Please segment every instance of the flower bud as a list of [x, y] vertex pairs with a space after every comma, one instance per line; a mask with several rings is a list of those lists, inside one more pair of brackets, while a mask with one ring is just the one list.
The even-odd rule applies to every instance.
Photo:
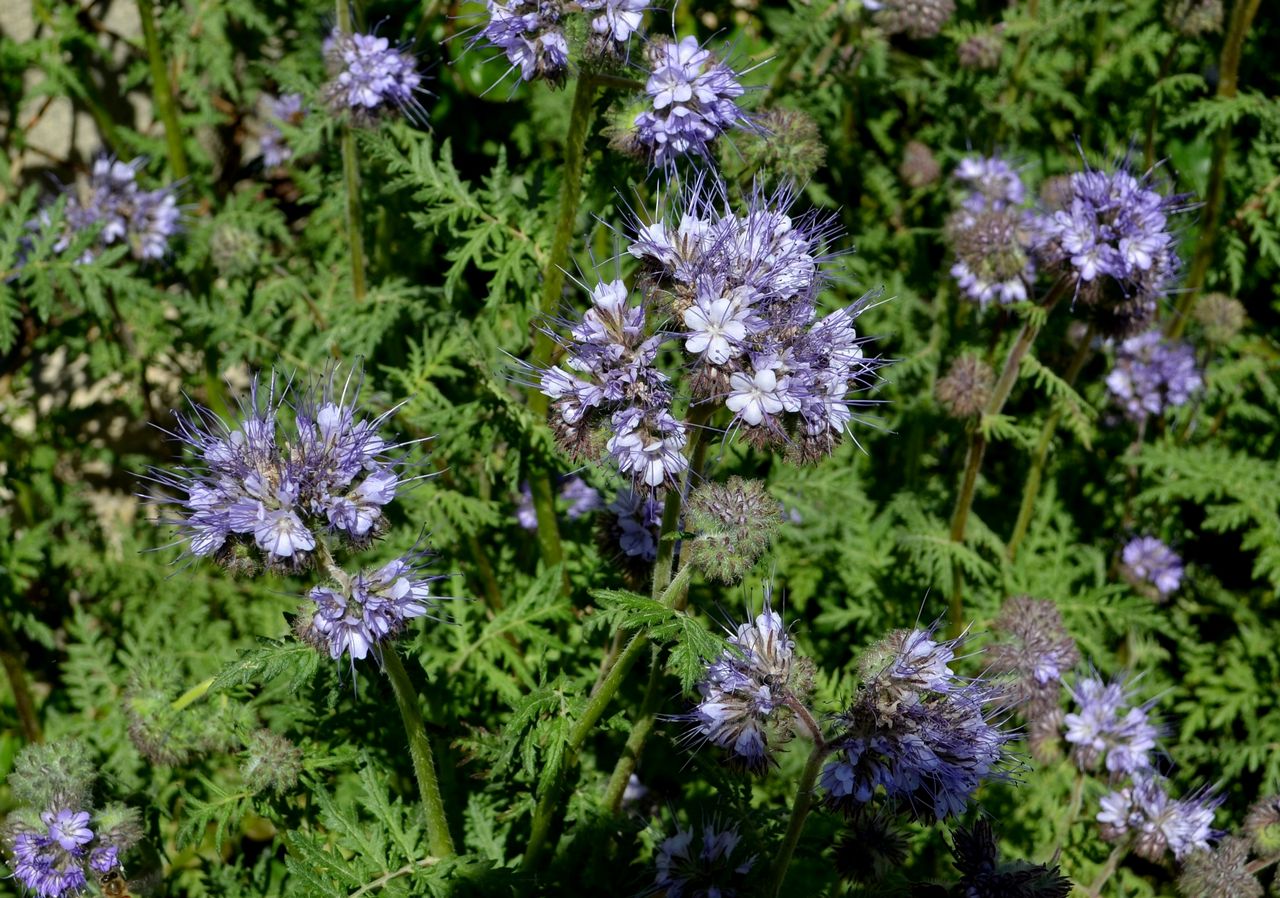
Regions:
[[941, 32], [942, 26], [951, 19], [955, 12], [954, 0], [885, 0], [874, 15], [875, 22], [889, 34], [905, 33], [911, 39], [927, 39], [935, 37]]
[[899, 172], [902, 179], [910, 188], [919, 189], [935, 183], [940, 179], [941, 167], [930, 148], [920, 141], [912, 140], [906, 144]]
[[94, 814], [95, 832], [102, 843], [115, 849], [120, 853], [126, 852], [143, 839], [143, 831], [140, 812], [136, 809], [117, 802], [110, 802]]
[[891, 818], [883, 814], [858, 813], [850, 816], [848, 823], [849, 830], [836, 844], [833, 858], [835, 866], [842, 879], [860, 884], [871, 885], [878, 883], [891, 871], [900, 867], [907, 857], [907, 843], [902, 833], [894, 826]]
[[1248, 870], [1249, 843], [1247, 839], [1232, 836], [1223, 839], [1217, 847], [1193, 852], [1186, 858], [1178, 883], [1179, 894], [1185, 898], [1260, 898], [1265, 893], [1256, 876]]
[[777, 503], [770, 498], [761, 482], [732, 476], [725, 484], [707, 482], [691, 493], [689, 509], [690, 524], [697, 534], [688, 546], [688, 559], [710, 578], [731, 584], [741, 580], [765, 551], [781, 523]]
[[269, 789], [277, 793], [283, 793], [295, 787], [302, 768], [302, 752], [288, 739], [266, 728], [257, 730], [250, 735], [241, 767], [241, 773], [247, 786], [256, 794]]
[[1222, 27], [1224, 12], [1222, 0], [1168, 0], [1164, 8], [1165, 23], [1185, 37], [1196, 37], [1220, 31]]
[[935, 390], [936, 398], [950, 416], [957, 418], [969, 418], [978, 416], [989, 402], [994, 384], [994, 371], [974, 354], [965, 354], [954, 360], [945, 377], [938, 381]]
[[8, 779], [14, 804], [34, 808], [84, 806], [88, 805], [96, 772], [87, 748], [82, 742], [75, 740], [63, 740], [52, 743], [27, 745], [18, 755]]
[[262, 241], [258, 234], [229, 222], [222, 222], [216, 226], [210, 239], [209, 250], [211, 259], [215, 267], [223, 277], [234, 278], [249, 274], [256, 269], [262, 252]]
[[1212, 293], [1202, 297], [1195, 306], [1194, 319], [1200, 327], [1207, 342], [1215, 346], [1222, 346], [1229, 343], [1243, 329], [1246, 319], [1245, 307], [1236, 299], [1221, 293]]
[[999, 66], [1003, 42], [998, 30], [976, 33], [963, 41], [957, 48], [958, 61], [962, 68], [973, 70], [993, 70]]
[[789, 109], [769, 109], [755, 119], [760, 131], [751, 133], [744, 143], [742, 151], [750, 170], [761, 173], [773, 180], [805, 184], [823, 164], [826, 157], [826, 148], [820, 137], [816, 122], [807, 113]]
[[1256, 854], [1269, 856], [1280, 852], [1280, 795], [1271, 795], [1260, 799], [1251, 806], [1246, 816], [1243, 829], [1252, 841]]

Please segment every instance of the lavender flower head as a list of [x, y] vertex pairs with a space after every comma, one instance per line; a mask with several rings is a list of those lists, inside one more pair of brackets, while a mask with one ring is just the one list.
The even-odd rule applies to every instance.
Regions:
[[1148, 415], [1161, 416], [1167, 409], [1184, 405], [1203, 383], [1193, 349], [1185, 343], [1166, 341], [1158, 328], [1126, 339], [1120, 344], [1114, 367], [1105, 379], [1108, 389], [1115, 401], [1123, 407], [1126, 415], [1135, 422], [1142, 422]]
[[719, 824], [713, 821], [702, 826], [700, 832], [678, 826], [675, 835], [666, 838], [658, 845], [654, 860], [656, 871], [652, 892], [672, 898], [731, 898], [736, 895], [752, 893], [751, 882], [747, 879], [756, 861], [756, 855], [747, 855], [741, 848], [741, 835], [735, 827], [720, 828]]
[[1028, 210], [1020, 208], [1025, 199], [1025, 186], [1014, 167], [1000, 157], [965, 157], [956, 169], [955, 178], [967, 187], [958, 210], [947, 222], [946, 234], [956, 256], [951, 273], [963, 293], [984, 307], [993, 300], [1003, 304], [1025, 301], [1036, 272], [1032, 257], [1035, 233], [1034, 219]]
[[1005, 745], [1013, 736], [1000, 728], [991, 709], [999, 694], [983, 681], [961, 679], [950, 668], [960, 641], [937, 642], [928, 631], [918, 630], [897, 632], [869, 651], [862, 662], [864, 681], [849, 710], [837, 718], [842, 732], [831, 742], [835, 752], [821, 774], [820, 783], [831, 807], [849, 812], [864, 807], [879, 797], [892, 804], [901, 803], [914, 817], [943, 819], [963, 812], [982, 780], [1000, 775]]
[[305, 115], [302, 95], [297, 93], [288, 93], [277, 97], [267, 96], [264, 101], [266, 122], [261, 133], [260, 140], [263, 162], [267, 168], [275, 168], [282, 165], [293, 157], [293, 150], [288, 145], [284, 135], [279, 126], [283, 123], [292, 125], [300, 122]]
[[641, 30], [644, 12], [650, 8], [647, 0], [583, 0], [579, 4], [583, 10], [594, 13], [590, 22], [592, 35], [588, 43], [588, 52], [598, 56], [613, 57], [626, 57], [631, 37]]
[[416, 553], [392, 561], [377, 570], [363, 570], [351, 577], [336, 569], [329, 570], [334, 583], [311, 589], [307, 597], [314, 606], [309, 617], [300, 619], [299, 636], [307, 643], [325, 652], [335, 660], [346, 654], [354, 661], [360, 660], [402, 631], [410, 620], [428, 615], [438, 600], [432, 596], [430, 586], [439, 576], [422, 576], [423, 553]]
[[[570, 520], [576, 520], [599, 509], [602, 505], [599, 493], [580, 477], [573, 475], [564, 479], [560, 486], [560, 498], [570, 503], [566, 513]], [[520, 527], [527, 530], [537, 530], [537, 516], [529, 483], [522, 483], [515, 516]]]
[[660, 495], [639, 493], [624, 487], [607, 509], [613, 516], [614, 527], [610, 530], [607, 551], [616, 552], [620, 549], [626, 558], [650, 563], [656, 559], [658, 537], [663, 505]]
[[763, 609], [753, 622], [740, 625], [728, 640], [729, 648], [709, 666], [698, 687], [702, 700], [686, 718], [693, 725], [689, 736], [728, 750], [732, 765], [757, 773], [766, 769], [776, 746], [790, 737], [796, 723], [795, 710], [809, 693], [809, 667], [794, 656], [794, 642], [787, 633], [779, 614], [770, 607], [769, 594], [767, 590]]
[[378, 114], [395, 107], [411, 119], [425, 118], [426, 113], [418, 99], [422, 81], [413, 56], [403, 49], [391, 46], [387, 38], [371, 34], [346, 33], [336, 29], [325, 41], [325, 54], [330, 73], [330, 80], [323, 89], [326, 100], [335, 111], [350, 113], [357, 121], [372, 122]]
[[1178, 589], [1183, 575], [1183, 564], [1179, 556], [1158, 538], [1150, 536], [1135, 537], [1123, 548], [1122, 557], [1125, 572], [1136, 585], [1146, 584], [1155, 589], [1156, 598], [1163, 600]]
[[1066, 741], [1072, 744], [1072, 756], [1080, 770], [1094, 770], [1104, 761], [1106, 770], [1114, 775], [1133, 774], [1150, 768], [1150, 752], [1155, 748], [1158, 731], [1148, 718], [1149, 705], [1131, 705], [1133, 694], [1121, 679], [1107, 682], [1095, 675], [1080, 678], [1074, 686], [1069, 688], [1078, 710], [1065, 716]]
[[[179, 231], [180, 213], [177, 203], [175, 185], [148, 191], [140, 189], [136, 176], [147, 160], [142, 156], [126, 163], [101, 155], [93, 164], [87, 194], [83, 197], [69, 190], [64, 217], [64, 230], [54, 243], [54, 250], [61, 253], [71, 246], [78, 235], [98, 226], [97, 246], [86, 249], [77, 261], [85, 263], [96, 257], [98, 250], [122, 243], [127, 244], [133, 257], [142, 261], [162, 259], [167, 253], [170, 239]], [[41, 223], [47, 222], [47, 215], [41, 215]]]
[[652, 108], [641, 112], [635, 119], [635, 139], [651, 153], [654, 166], [669, 169], [679, 158], [690, 155], [708, 157], [711, 142], [731, 128], [745, 126], [748, 120], [735, 101], [744, 94], [744, 89], [733, 70], [701, 45], [690, 35], [679, 40], [657, 39], [646, 50], [652, 72], [646, 82], [646, 90], [652, 102]]
[[1133, 852], [1150, 861], [1159, 862], [1169, 850], [1179, 862], [1193, 851], [1207, 849], [1211, 841], [1221, 834], [1212, 827], [1214, 811], [1225, 799], [1202, 791], [1184, 799], [1170, 799], [1165, 780], [1148, 770], [1135, 776], [1132, 783], [1103, 797], [1097, 819], [1102, 825], [1102, 835], [1107, 841], [1117, 842], [1126, 837], [1133, 837]]
[[398, 451], [409, 444], [391, 444], [377, 433], [395, 409], [369, 420], [358, 411], [359, 385], [350, 374], [341, 384], [333, 372], [302, 394], [291, 381], [281, 386], [274, 374], [265, 387], [255, 378], [247, 401], [241, 401], [239, 420], [228, 425], [208, 410], [195, 405], [191, 415], [180, 415], [174, 436], [194, 449], [195, 462], [170, 472], [152, 471], [152, 479], [184, 496], [169, 502], [178, 506], [178, 516], [173, 520], [193, 557], [211, 556], [225, 564], [252, 568], [260, 562], [275, 568], [299, 568], [308, 563], [326, 535], [359, 546], [367, 544], [384, 526], [384, 507], [415, 479], [403, 477]]
[[513, 70], [518, 70], [523, 81], [539, 79], [558, 85], [563, 83], [568, 70], [569, 48], [561, 20], [566, 12], [562, 4], [553, 0], [487, 0], [487, 19], [474, 41], [484, 40], [504, 53]]
[[1144, 329], [1155, 314], [1157, 299], [1167, 292], [1181, 267], [1168, 220], [1171, 214], [1186, 210], [1185, 195], [1165, 195], [1155, 180], [1154, 169], [1135, 177], [1128, 169], [1128, 159], [1121, 159], [1111, 171], [1091, 169], [1071, 174], [1065, 206], [1042, 219], [1037, 251], [1045, 266], [1070, 279], [1076, 299], [1084, 304], [1105, 336], [1126, 336]]
[[1014, 696], [1027, 718], [1057, 709], [1063, 676], [1079, 663], [1080, 657], [1074, 640], [1064, 626], [1060, 612], [1052, 601], [1020, 596], [1006, 600], [992, 628], [994, 632], [1004, 637], [988, 646], [986, 652], [990, 673], [1015, 675]]
[[35, 816], [25, 809], [15, 813], [5, 827], [4, 840], [11, 856], [10, 863], [14, 878], [24, 887], [42, 898], [58, 898], [79, 893], [87, 887], [88, 872], [100, 874], [116, 869], [119, 865], [118, 827], [95, 833], [95, 824], [88, 810], [54, 807]]

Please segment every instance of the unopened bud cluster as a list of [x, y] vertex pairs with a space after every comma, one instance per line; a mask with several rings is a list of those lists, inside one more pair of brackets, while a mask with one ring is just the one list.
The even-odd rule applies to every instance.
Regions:
[[689, 561], [710, 578], [732, 584], [742, 579], [768, 547], [781, 522], [778, 506], [759, 481], [732, 477], [724, 484], [709, 482], [694, 490], [689, 499], [689, 526], [696, 534], [693, 540], [686, 543]]

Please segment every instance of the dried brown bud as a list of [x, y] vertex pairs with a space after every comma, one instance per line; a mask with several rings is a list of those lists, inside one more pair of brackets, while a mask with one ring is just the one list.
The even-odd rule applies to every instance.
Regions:
[[997, 68], [1000, 61], [1003, 42], [999, 32], [993, 31], [975, 34], [963, 41], [957, 48], [957, 57], [961, 67], [972, 70], [992, 70]]
[[899, 168], [899, 173], [904, 182], [913, 189], [919, 189], [935, 183], [940, 179], [941, 167], [928, 145], [912, 139], [905, 145], [903, 159]]
[[965, 354], [955, 360], [945, 376], [937, 383], [935, 391], [937, 399], [949, 415], [958, 418], [969, 418], [979, 415], [990, 400], [995, 378], [991, 368], [975, 355]]

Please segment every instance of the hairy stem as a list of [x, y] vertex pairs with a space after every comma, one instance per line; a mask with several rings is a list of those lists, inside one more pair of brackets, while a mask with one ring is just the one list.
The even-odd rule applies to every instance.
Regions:
[[189, 172], [171, 81], [156, 27], [152, 0], [136, 0], [153, 84], [153, 97], [157, 113], [165, 131], [168, 159], [175, 179], [180, 180], [186, 178]]
[[[1010, 561], [1014, 561], [1018, 549], [1028, 530], [1052, 439], [1062, 415], [1061, 410], [1056, 408], [1051, 411], [1042, 428], [1025, 484], [1022, 500], [1014, 530], [1007, 547], [1007, 555]], [[1063, 380], [1069, 387], [1073, 387], [1090, 353], [1095, 328], [1090, 325], [1069, 365]]]
[[777, 896], [782, 894], [782, 889], [791, 860], [801, 835], [813, 802], [816, 781], [823, 761], [827, 754], [827, 746], [819, 737], [815, 742], [799, 780], [787, 831], [780, 846], [772, 868], [771, 883], [765, 894]]
[[1052, 850], [1046, 860], [1051, 860], [1059, 855], [1069, 835], [1071, 827], [1075, 824], [1082, 806], [1085, 777], [1083, 771], [1077, 769], [1071, 795], [1066, 813], [1060, 818]]
[[[596, 81], [583, 75], [576, 81], [564, 151], [563, 177], [551, 250], [543, 276], [543, 286], [537, 310], [540, 318], [552, 314], [561, 300], [577, 214], [581, 203], [581, 188], [585, 162], [584, 150], [591, 121], [592, 108], [596, 93]], [[555, 513], [551, 472], [544, 470], [529, 471], [529, 480], [537, 522], [537, 534], [544, 563], [549, 566], [562, 563], [563, 555], [558, 523]], [[545, 369], [550, 363], [554, 346], [548, 330], [535, 324], [531, 364], [535, 370]], [[548, 397], [535, 388], [530, 394], [529, 406], [538, 417], [545, 418], [549, 406]]]
[[6, 615], [0, 614], [0, 662], [3, 666], [14, 697], [15, 706], [25, 740], [29, 743], [38, 743], [44, 741], [40, 721], [27, 679], [24, 654]]
[[1128, 852], [1128, 847], [1125, 842], [1115, 847], [1109, 856], [1102, 870], [1088, 889], [1088, 898], [1100, 898], [1103, 887], [1115, 872], [1120, 862]]
[[[343, 127], [341, 142], [344, 187], [346, 196], [345, 213], [352, 277], [352, 290], [355, 303], [361, 303], [366, 297], [366, 285], [365, 254], [363, 240], [363, 223], [360, 195], [360, 175], [357, 143], [353, 126], [348, 122]], [[338, 30], [349, 35], [353, 30], [353, 21], [349, 0], [336, 0], [336, 17]]]
[[393, 646], [388, 646], [382, 656], [383, 667], [391, 683], [406, 731], [414, 770], [426, 819], [428, 842], [432, 855], [438, 858], [450, 856], [454, 853], [454, 845], [449, 830], [448, 821], [438, 783], [433, 755], [418, 701], [418, 697], [407, 672]]
[[[1182, 294], [1179, 298], [1175, 315], [1171, 317], [1166, 327], [1166, 335], [1175, 340], [1182, 335], [1191, 311], [1203, 288], [1209, 268], [1212, 262], [1223, 210], [1227, 157], [1231, 148], [1231, 127], [1225, 124], [1215, 134], [1205, 201], [1200, 217], [1201, 228]], [[1219, 65], [1218, 97], [1232, 99], [1237, 95], [1239, 67], [1244, 41], [1260, 5], [1260, 0], [1238, 0], [1233, 7]]]
[[[986, 439], [981, 430], [983, 422], [1000, 414], [1018, 377], [1022, 360], [1031, 347], [1039, 331], [1038, 318], [1028, 317], [1010, 350], [999, 378], [977, 426], [971, 431], [964, 472], [951, 521], [950, 537], [953, 542], [963, 543], [976, 486], [986, 447]], [[950, 624], [952, 636], [958, 636], [964, 625], [962, 590], [963, 583], [960, 568], [956, 565], [953, 572], [953, 585], [950, 603]], [[1041, 303], [1045, 319], [1065, 293], [1069, 282], [1061, 277], [1050, 289]]]

